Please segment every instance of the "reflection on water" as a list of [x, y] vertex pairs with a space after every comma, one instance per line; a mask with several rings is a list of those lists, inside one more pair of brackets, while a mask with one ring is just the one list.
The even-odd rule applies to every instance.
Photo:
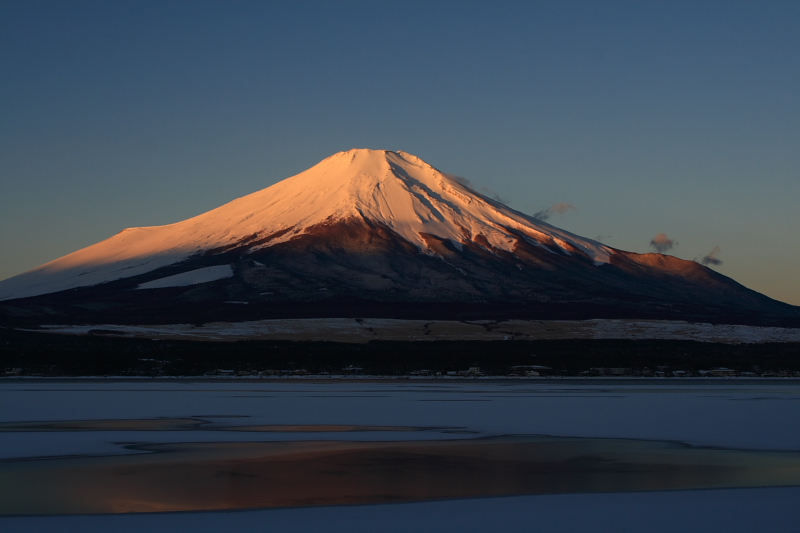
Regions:
[[792, 452], [767, 452], [696, 448], [672, 442], [515, 436], [451, 441], [357, 442], [257, 442], [168, 444], [133, 446], [138, 450], [154, 452], [146, 454], [0, 462], [0, 514], [58, 514], [180, 511], [353, 504], [526, 494], [634, 491], [800, 485], [800, 454]]
[[25, 432], [48, 431], [162, 431], [191, 430], [199, 428], [208, 422], [199, 419], [189, 418], [158, 418], [156, 419], [127, 419], [60, 421], [46, 422], [22, 422], [0, 423], [0, 432]]
[[158, 418], [156, 419], [131, 419], [85, 420], [42, 422], [22, 422], [0, 423], [0, 432], [81, 431], [176, 431], [201, 430], [259, 432], [359, 432], [378, 431], [401, 432], [435, 430], [455, 430], [459, 428], [363, 425], [259, 425], [237, 426], [218, 426], [209, 421], [198, 418]]

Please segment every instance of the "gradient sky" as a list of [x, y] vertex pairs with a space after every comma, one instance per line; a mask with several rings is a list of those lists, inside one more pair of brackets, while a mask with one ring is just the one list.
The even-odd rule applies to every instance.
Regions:
[[800, 304], [800, 2], [262, 2], [47, 2], [3, 0], [0, 4], [0, 280], [109, 237], [127, 227], [165, 224], [183, 220], [296, 174], [335, 152], [356, 147], [409, 151], [443, 171], [469, 178], [479, 190], [486, 186], [515, 209], [531, 214], [562, 201], [576, 206], [548, 222], [621, 249], [646, 253], [659, 232], [678, 242], [668, 253], [698, 261], [719, 246], [718, 271], [774, 298]]

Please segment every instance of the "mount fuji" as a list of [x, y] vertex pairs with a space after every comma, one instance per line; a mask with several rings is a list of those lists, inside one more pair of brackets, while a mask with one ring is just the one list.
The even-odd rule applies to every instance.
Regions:
[[110, 238], [19, 275], [0, 282], [0, 321], [11, 324], [96, 323], [194, 323], [304, 317], [371, 317], [469, 320], [515, 318], [541, 319], [642, 318], [767, 325], [798, 324], [800, 309], [768, 298], [700, 264], [666, 255], [629, 253], [571, 233], [514, 210], [475, 191], [408, 152], [356, 149], [333, 155], [304, 172], [191, 219], [169, 225], [127, 229]]

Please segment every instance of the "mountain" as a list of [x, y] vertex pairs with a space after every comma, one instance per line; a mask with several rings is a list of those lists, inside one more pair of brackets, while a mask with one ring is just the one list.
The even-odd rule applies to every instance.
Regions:
[[800, 322], [800, 309], [768, 298], [698, 263], [660, 254], [638, 254], [615, 249], [555, 227], [489, 199], [409, 153], [356, 149], [335, 154], [299, 175], [188, 220], [164, 226], [127, 229], [110, 238], [0, 283], [0, 320], [11, 323], [166, 323], [299, 317], [360, 317], [479, 319], [520, 318], [659, 318], [724, 323], [783, 324]]

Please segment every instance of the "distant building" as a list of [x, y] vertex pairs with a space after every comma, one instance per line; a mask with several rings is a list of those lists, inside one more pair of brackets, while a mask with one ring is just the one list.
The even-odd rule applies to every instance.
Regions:
[[618, 376], [629, 375], [633, 374], [633, 368], [620, 368], [598, 367], [595, 368], [591, 368], [590, 371], [593, 375]]

